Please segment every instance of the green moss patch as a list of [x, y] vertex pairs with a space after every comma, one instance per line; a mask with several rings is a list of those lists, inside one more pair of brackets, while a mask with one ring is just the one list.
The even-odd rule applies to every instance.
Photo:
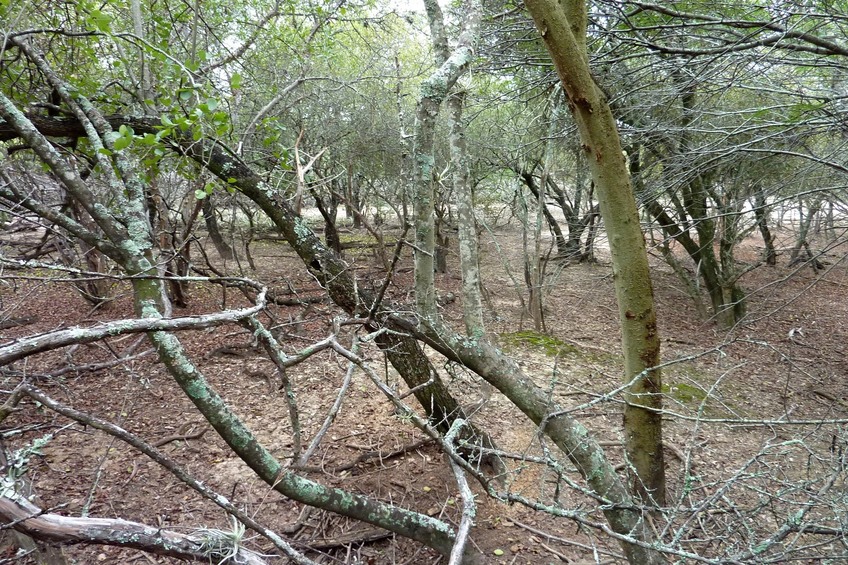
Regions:
[[699, 403], [706, 399], [707, 395], [701, 388], [683, 383], [665, 383], [662, 387], [663, 393], [681, 402], [686, 403], [694, 402]]
[[554, 357], [569, 354], [575, 354], [579, 353], [579, 349], [560, 340], [555, 337], [531, 330], [523, 330], [521, 331], [501, 334], [502, 343], [506, 346], [528, 346], [538, 350], [549, 356]]
[[374, 244], [378, 242], [370, 233], [364, 232], [355, 232], [353, 233], [339, 233], [339, 239], [342, 244], [360, 244], [358, 245], [367, 244]]

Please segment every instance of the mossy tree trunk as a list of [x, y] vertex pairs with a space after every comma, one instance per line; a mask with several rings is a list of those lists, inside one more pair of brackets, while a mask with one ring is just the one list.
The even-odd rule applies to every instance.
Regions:
[[456, 82], [465, 72], [473, 57], [473, 46], [477, 38], [481, 8], [479, 0], [471, 0], [467, 2], [463, 27], [453, 52], [449, 51], [443, 15], [437, 0], [425, 0], [437, 68], [421, 85], [413, 137], [413, 174], [415, 190], [415, 289], [417, 314], [424, 319], [434, 319], [436, 315], [434, 276], [436, 249], [434, 168], [435, 164], [435, 153], [434, 149], [436, 121], [441, 107]]
[[660, 347], [647, 254], [627, 165], [613, 115], [608, 104], [595, 84], [589, 71], [586, 40], [588, 18], [586, 2], [580, 1], [528, 0], [526, 4], [550, 53], [568, 98], [569, 106], [579, 130], [583, 149], [592, 173], [609, 239], [622, 335], [626, 383], [632, 383], [627, 392], [624, 419], [625, 444], [628, 460], [634, 471], [634, 486], [645, 503], [661, 505], [665, 504], [665, 476], [663, 455], [661, 418], [662, 400], [660, 371], [652, 369], [660, 363]]
[[462, 114], [466, 93], [462, 91], [453, 94], [448, 100], [448, 116], [450, 127], [450, 140], [451, 164], [458, 219], [458, 232], [460, 263], [462, 278], [462, 296], [463, 316], [467, 334], [471, 336], [484, 334], [485, 330], [483, 317], [482, 296], [478, 258], [478, 242], [474, 209], [474, 203], [465, 137], [465, 125]]

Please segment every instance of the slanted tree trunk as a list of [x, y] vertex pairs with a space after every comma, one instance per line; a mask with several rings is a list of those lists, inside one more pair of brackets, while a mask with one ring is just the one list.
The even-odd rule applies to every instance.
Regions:
[[624, 381], [631, 384], [626, 395], [624, 418], [625, 448], [629, 463], [633, 466], [636, 491], [645, 503], [661, 505], [665, 503], [665, 471], [662, 444], [662, 393], [660, 372], [654, 369], [660, 362], [660, 347], [647, 254], [629, 174], [613, 115], [608, 104], [596, 86], [589, 70], [586, 39], [588, 20], [586, 3], [581, 0], [527, 0], [526, 4], [541, 34], [559, 75], [581, 137], [582, 144], [595, 184], [610, 243], [616, 294], [619, 308], [625, 369]]
[[208, 195], [202, 201], [202, 212], [207, 231], [213, 244], [221, 258], [225, 260], [231, 260], [236, 256], [230, 246], [225, 240], [220, 230], [217, 219], [215, 208], [211, 200], [213, 195]]
[[[555, 241], [558, 255], [563, 256], [567, 256], [569, 251], [568, 243], [561, 227], [556, 219], [546, 205], [542, 210], [546, 221]], [[532, 170], [517, 170], [518, 176], [534, 197], [538, 200], [540, 195], [539, 191], [539, 187], [536, 181]]]
[[[809, 245], [808, 238], [813, 219], [817, 216], [820, 210], [822, 199], [817, 198], [811, 202], [805, 215], [803, 202], [799, 197], [799, 209], [801, 212], [801, 219], [795, 245], [791, 252], [789, 265], [794, 265], [805, 258], [801, 255], [801, 250], [805, 248], [807, 258], [813, 260], [812, 252], [809, 249]], [[817, 261], [814, 261], [813, 266], [814, 270], [820, 268]]]
[[757, 225], [764, 242], [764, 247], [763, 258], [767, 265], [771, 266], [775, 266], [777, 262], [777, 254], [774, 245], [774, 236], [771, 232], [768, 224], [770, 213], [770, 209], [767, 204], [765, 195], [761, 187], [756, 187], [754, 196], [755, 200], [754, 204], [754, 212]]

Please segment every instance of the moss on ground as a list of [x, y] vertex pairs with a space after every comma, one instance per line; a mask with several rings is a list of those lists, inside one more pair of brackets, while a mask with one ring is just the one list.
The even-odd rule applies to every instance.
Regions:
[[684, 383], [664, 383], [662, 387], [663, 393], [674, 398], [679, 401], [684, 403], [695, 402], [699, 403], [706, 399], [707, 395], [701, 388]]
[[580, 348], [568, 344], [555, 337], [531, 330], [523, 330], [521, 331], [501, 334], [502, 343], [506, 346], [511, 346], [515, 347], [520, 345], [529, 346], [538, 350], [551, 357], [554, 357], [569, 354], [580, 354]]

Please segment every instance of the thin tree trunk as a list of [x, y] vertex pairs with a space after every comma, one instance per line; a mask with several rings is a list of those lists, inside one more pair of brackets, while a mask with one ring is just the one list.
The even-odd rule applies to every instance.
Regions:
[[233, 251], [222, 235], [219, 227], [214, 207], [211, 201], [212, 195], [208, 195], [202, 202], [202, 211], [206, 227], [210, 238], [220, 257], [225, 260], [232, 260], [235, 256]]
[[662, 443], [662, 393], [660, 372], [651, 368], [659, 365], [660, 347], [647, 254], [627, 165], [611, 110], [596, 86], [589, 70], [586, 42], [588, 19], [586, 2], [580, 1], [528, 0], [526, 4], [552, 57], [567, 95], [595, 183], [602, 214], [609, 237], [616, 293], [619, 308], [625, 369], [624, 380], [631, 385], [626, 396], [624, 416], [625, 449], [629, 461], [635, 470], [635, 487], [646, 504], [665, 504], [665, 479]]
[[754, 212], [757, 225], [764, 242], [764, 248], [763, 257], [767, 265], [771, 266], [775, 266], [777, 262], [777, 254], [774, 245], [774, 236], [771, 232], [768, 224], [768, 220], [770, 215], [770, 210], [767, 205], [766, 199], [761, 187], [757, 187], [755, 194], [755, 201]]
[[799, 197], [799, 207], [802, 219], [800, 223], [798, 234], [796, 238], [796, 242], [791, 252], [789, 265], [793, 265], [801, 260], [801, 251], [808, 242], [807, 240], [812, 222], [819, 212], [821, 205], [821, 199], [814, 200], [810, 205], [806, 214], [803, 213], [803, 203]]
[[470, 175], [465, 137], [465, 126], [462, 115], [465, 91], [452, 94], [448, 99], [448, 116], [450, 127], [450, 145], [455, 198], [457, 203], [460, 268], [462, 275], [462, 296], [463, 316], [467, 335], [472, 336], [482, 336], [485, 332], [483, 316], [482, 298], [478, 257], [478, 244], [473, 195], [470, 179]]
[[[568, 243], [559, 223], [550, 211], [546, 205], [541, 209], [552, 233], [557, 247], [557, 253], [561, 256], [567, 256], [569, 252]], [[532, 171], [521, 171], [517, 171], [519, 177], [538, 201], [539, 198], [539, 188], [536, 182]]]
[[331, 190], [329, 205], [325, 204], [323, 198], [313, 191], [313, 196], [317, 207], [324, 220], [325, 225], [324, 228], [325, 240], [328, 247], [332, 249], [341, 256], [342, 250], [341, 242], [336, 225], [337, 218], [338, 202]]
[[454, 84], [465, 71], [473, 56], [473, 45], [477, 38], [481, 8], [478, 0], [469, 0], [458, 44], [453, 53], [449, 52], [442, 12], [437, 0], [425, 0], [435, 55], [438, 68], [422, 84], [417, 108], [413, 148], [415, 197], [415, 289], [417, 314], [424, 319], [436, 319], [434, 276], [435, 242], [434, 208], [435, 194], [433, 177], [435, 164], [434, 149], [435, 125], [440, 107]]

